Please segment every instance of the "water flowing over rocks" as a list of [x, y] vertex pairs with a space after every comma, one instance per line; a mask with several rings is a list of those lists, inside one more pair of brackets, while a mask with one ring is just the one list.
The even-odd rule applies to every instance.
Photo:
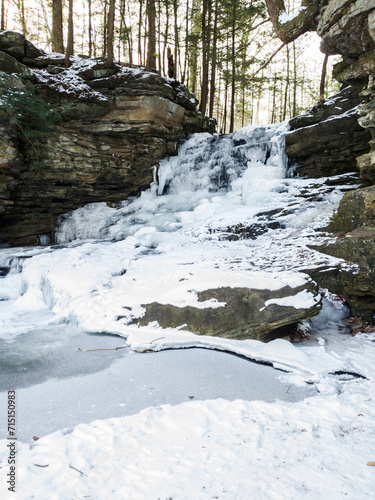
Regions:
[[[6, 115], [0, 116], [1, 136], [0, 191], [0, 244], [23, 245], [54, 241], [55, 217], [87, 203], [101, 201], [116, 203], [148, 187], [153, 178], [153, 169], [164, 155], [176, 154], [178, 142], [188, 134], [214, 130], [215, 123], [196, 112], [197, 100], [179, 83], [142, 69], [117, 65], [107, 68], [106, 61], [72, 57], [71, 67], [66, 70], [62, 54], [46, 54], [37, 49], [18, 33], [4, 32], [0, 34], [0, 68], [4, 84], [26, 89], [32, 87], [63, 119], [45, 138], [24, 142], [19, 129], [8, 127], [9, 120]], [[23, 79], [6, 74], [15, 73]]]

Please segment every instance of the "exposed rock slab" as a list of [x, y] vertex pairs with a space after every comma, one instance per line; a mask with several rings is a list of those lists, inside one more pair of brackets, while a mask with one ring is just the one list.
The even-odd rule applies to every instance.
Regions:
[[[317, 286], [314, 282], [310, 281], [304, 285], [294, 288], [287, 286], [275, 291], [244, 288], [236, 288], [224, 287], [198, 292], [198, 301], [204, 301], [214, 299], [221, 303], [226, 303], [223, 307], [196, 308], [191, 306], [179, 307], [169, 304], [162, 304], [155, 302], [143, 305], [146, 310], [144, 317], [135, 320], [138, 324], [145, 325], [156, 320], [163, 328], [183, 326], [188, 330], [199, 335], [209, 335], [237, 339], [255, 339], [263, 341], [268, 341], [285, 334], [291, 326], [301, 320], [318, 314], [321, 306]], [[301, 306], [301, 297], [307, 297], [306, 306]]]
[[358, 86], [347, 86], [336, 95], [326, 100], [320, 105], [313, 107], [306, 113], [290, 120], [290, 126], [292, 130], [286, 137], [286, 152], [297, 174], [310, 177], [317, 177], [337, 175], [357, 170], [357, 156], [368, 153], [371, 134], [362, 127], [358, 122], [360, 115], [359, 104], [364, 100], [359, 94]]
[[375, 185], [346, 193], [341, 202], [338, 210], [330, 224], [328, 229], [345, 236], [336, 238], [330, 243], [313, 248], [327, 254], [343, 259], [347, 262], [357, 264], [353, 267], [346, 266], [324, 273], [310, 275], [323, 286], [328, 286], [331, 291], [345, 295], [353, 314], [358, 315], [369, 321], [374, 321], [375, 307]]
[[19, 62], [13, 57], [5, 52], [0, 51], [0, 67], [2, 71], [8, 74], [18, 74], [24, 76], [31, 76], [31, 71], [24, 65]]
[[329, 244], [313, 248], [327, 254], [344, 259], [348, 262], [357, 264], [354, 268], [349, 266], [323, 273], [319, 276], [316, 274], [311, 276], [315, 279], [323, 286], [328, 284], [331, 291], [344, 295], [354, 315], [358, 315], [367, 321], [374, 322], [375, 316], [375, 228], [367, 228], [359, 227], [344, 237], [336, 241]]
[[345, 234], [352, 231], [357, 228], [361, 227], [370, 228], [375, 228], [375, 186], [371, 186], [346, 193], [340, 203], [338, 210], [330, 224], [329, 228], [332, 232]]
[[[333, 107], [325, 101], [322, 106], [316, 106], [308, 113], [291, 121], [292, 132], [286, 137], [287, 153], [294, 163], [297, 173], [313, 177], [326, 176], [358, 169], [364, 182], [372, 186], [375, 182], [375, 5], [374, 0], [306, 0], [303, 4], [314, 9], [315, 29], [322, 39], [321, 44], [322, 52], [329, 55], [340, 54], [343, 60], [334, 67], [334, 76], [344, 87]], [[348, 233], [345, 237], [337, 240], [333, 238], [332, 243], [315, 249], [347, 260], [357, 265], [338, 268], [306, 271], [321, 284], [329, 287], [331, 291], [346, 294], [353, 313], [361, 315], [374, 322], [375, 300], [374, 272], [375, 254], [374, 238], [375, 230], [374, 186], [345, 194], [340, 204], [337, 214], [328, 228], [342, 235]], [[350, 90], [347, 102], [342, 98]], [[367, 133], [363, 133], [358, 127], [362, 128]], [[336, 104], [339, 112], [335, 111]]]
[[322, 38], [321, 50], [327, 54], [343, 54], [347, 60], [374, 49], [374, 41], [370, 32], [372, 28], [370, 15], [375, 11], [375, 7], [372, 0], [329, 0], [328, 4], [322, 11], [318, 25], [317, 32]]

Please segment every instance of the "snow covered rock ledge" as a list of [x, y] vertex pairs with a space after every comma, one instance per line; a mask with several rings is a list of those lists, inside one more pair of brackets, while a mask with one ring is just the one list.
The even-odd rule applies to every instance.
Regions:
[[[196, 109], [198, 101], [185, 87], [175, 80], [164, 78], [154, 72], [146, 72], [143, 67], [134, 67], [118, 63], [108, 67], [104, 58], [92, 59], [72, 55], [70, 68], [65, 68], [63, 54], [46, 54], [31, 47], [21, 34], [5, 32], [0, 35], [0, 70], [9, 79], [8, 73], [14, 73], [16, 95], [26, 91], [37, 99], [42, 98], [49, 108], [60, 115], [62, 121], [41, 138], [30, 143], [10, 134], [5, 137], [7, 151], [17, 145], [18, 152], [9, 159], [0, 155], [0, 177], [8, 174], [6, 185], [0, 187], [1, 223], [0, 244], [21, 245], [34, 245], [44, 241], [54, 241], [55, 217], [89, 203], [103, 201], [116, 203], [147, 188], [153, 180], [154, 169], [163, 156], [175, 154], [180, 140], [193, 132], [214, 132], [215, 122], [201, 115]], [[8, 125], [9, 117], [3, 113], [0, 117], [0, 129]], [[20, 77], [25, 73], [29, 75], [29, 81], [25, 86]], [[17, 156], [18, 168], [14, 170], [14, 156]], [[1, 64], [4, 60], [13, 62], [9, 70], [9, 64]]]
[[[295, 287], [285, 286], [276, 290], [259, 289], [239, 287], [223, 287], [205, 290], [197, 293], [199, 303], [196, 307], [190, 306], [180, 307], [170, 304], [163, 304], [156, 302], [144, 305], [146, 312], [142, 318], [134, 321], [144, 325], [156, 320], [162, 328], [175, 327], [182, 327], [200, 335], [209, 335], [237, 339], [252, 339], [264, 341], [268, 341], [280, 336], [289, 330], [293, 324], [316, 315], [321, 307], [321, 298], [314, 282], [309, 281], [305, 284]], [[203, 307], [203, 301], [212, 305]]]

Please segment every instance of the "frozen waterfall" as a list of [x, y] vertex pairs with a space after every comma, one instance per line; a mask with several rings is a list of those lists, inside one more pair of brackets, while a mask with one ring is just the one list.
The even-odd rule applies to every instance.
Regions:
[[102, 203], [91, 204], [62, 217], [56, 235], [57, 241], [61, 243], [78, 239], [122, 239], [134, 233], [144, 226], [152, 226], [164, 231], [172, 231], [181, 227], [181, 222], [197, 219], [204, 205], [210, 202], [209, 213], [213, 213], [219, 204], [239, 206], [243, 205], [258, 207], [266, 204], [275, 191], [279, 190], [279, 180], [286, 178], [287, 162], [284, 145], [284, 139], [287, 128], [285, 124], [260, 127], [248, 127], [230, 135], [195, 134], [188, 138], [180, 148], [178, 155], [162, 160], [154, 182], [149, 189], [138, 198], [124, 202], [119, 209], [113, 209]]

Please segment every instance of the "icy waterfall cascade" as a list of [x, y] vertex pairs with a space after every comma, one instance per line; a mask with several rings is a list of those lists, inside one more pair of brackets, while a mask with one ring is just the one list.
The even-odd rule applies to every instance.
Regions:
[[217, 205], [252, 206], [263, 206], [269, 196], [273, 196], [281, 179], [286, 178], [287, 164], [284, 143], [288, 124], [258, 127], [247, 127], [231, 135], [194, 134], [180, 147], [178, 155], [161, 161], [155, 180], [147, 191], [143, 192], [140, 197], [123, 202], [120, 208], [114, 209], [103, 203], [90, 204], [62, 217], [56, 235], [57, 241], [62, 243], [80, 239], [108, 239], [121, 240], [133, 234], [144, 227], [154, 227], [162, 231], [173, 231], [181, 228], [181, 222], [198, 220], [204, 204], [210, 202], [209, 213], [216, 209]]
[[230, 135], [195, 134], [183, 144], [177, 156], [168, 158], [161, 163], [158, 174], [159, 181], [157, 194], [168, 193], [176, 194], [185, 191], [196, 191], [200, 190], [217, 191], [221, 189], [231, 190], [233, 182], [247, 173], [249, 187], [254, 186], [263, 177], [268, 179], [285, 177], [287, 158], [285, 152], [285, 144], [284, 137], [286, 130], [286, 124], [272, 126], [254, 127], [248, 127]]

